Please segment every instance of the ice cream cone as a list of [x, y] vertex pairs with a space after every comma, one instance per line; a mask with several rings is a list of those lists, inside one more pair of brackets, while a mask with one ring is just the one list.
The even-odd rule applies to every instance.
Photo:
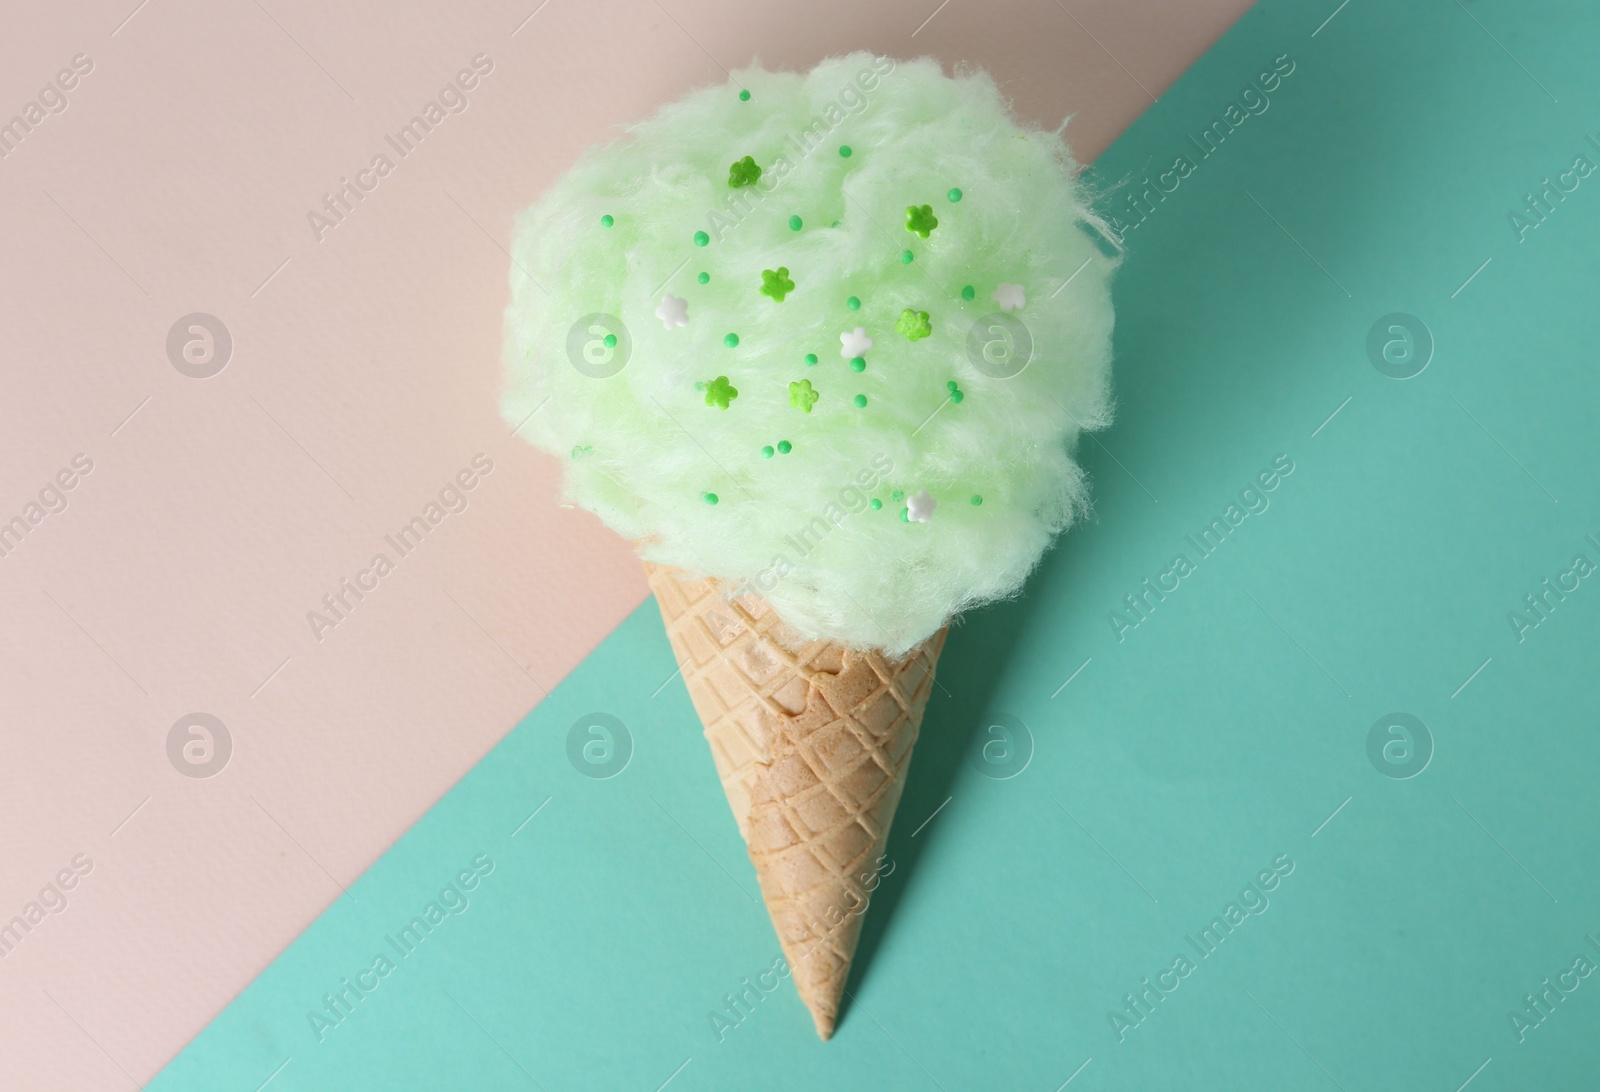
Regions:
[[870, 893], [874, 888], [945, 637], [943, 629], [898, 662], [831, 642], [802, 640], [757, 596], [727, 600], [713, 582], [688, 579], [675, 570], [647, 564], [647, 575], [694, 706], [701, 719], [725, 793], [758, 874], [763, 896], [798, 990], [824, 1041], [832, 1034]]

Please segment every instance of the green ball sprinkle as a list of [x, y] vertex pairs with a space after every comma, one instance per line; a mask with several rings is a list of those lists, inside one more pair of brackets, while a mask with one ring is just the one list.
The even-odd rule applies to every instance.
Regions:
[[841, 145], [839, 148], [839, 155], [844, 158], [849, 158], [853, 153], [853, 149], [848, 145]]
[[902, 500], [904, 496], [903, 491], [897, 490], [891, 491], [891, 499], [897, 501]]
[[953, 380], [947, 382], [946, 386], [948, 391], [953, 392], [958, 389], [958, 383]]
[[866, 366], [866, 360], [862, 357], [859, 356], [851, 358], [849, 365], [852, 371], [859, 373], [865, 370]]
[[953, 203], [959, 202], [962, 198], [963, 194], [959, 188], [951, 188], [947, 194], [948, 200]]
[[765, 445], [759, 450], [763, 458], [771, 458], [774, 454], [774, 448], [769, 445]]
[[854, 396], [853, 401], [854, 405], [858, 408], [864, 408], [867, 404], [867, 397], [863, 394], [858, 394]]
[[730, 332], [723, 339], [725, 345], [730, 348], [739, 346], [740, 340], [736, 333]]
[[902, 508], [900, 512], [900, 520], [905, 523], [909, 523], [909, 508]]
[[739, 98], [741, 102], [748, 102], [751, 97], [751, 92], [747, 89], [742, 89], [739, 93]]
[[818, 362], [818, 358], [816, 354], [812, 353], [805, 354], [804, 361], [807, 366], [815, 366]]
[[981, 506], [983, 502], [983, 499], [981, 495], [974, 494], [971, 498], [970, 503], [974, 506]]
[[615, 221], [612, 215], [606, 214], [600, 218], [601, 225], [605, 227], [612, 227]]
[[965, 393], [958, 389], [949, 393], [949, 399], [952, 403], [959, 404], [964, 400], [964, 394]]
[[708, 245], [710, 238], [708, 234], [704, 231], [696, 231], [693, 237], [693, 241], [695, 245], [703, 247]]
[[861, 302], [859, 298], [853, 295], [847, 298], [846, 304], [848, 309], [852, 311], [860, 310]]
[[974, 299], [975, 295], [975, 287], [969, 284], [964, 286], [961, 291], [962, 300], [970, 301]]
[[800, 216], [796, 215], [791, 215], [788, 221], [788, 225], [792, 231], [800, 231], [803, 225], [803, 222]]
[[703, 285], [709, 282], [710, 276], [708, 272], [701, 271], [697, 277], [698, 283]]
[[789, 454], [792, 450], [792, 444], [786, 440], [782, 440], [777, 445], [777, 450], [779, 454]]
[[903, 250], [900, 255], [900, 260], [902, 264], [910, 264], [914, 258], [913, 252], [909, 250]]
[[608, 348], [613, 348], [617, 343], [617, 339], [616, 335], [607, 333], [603, 339], [603, 344]]
[[703, 494], [703, 499], [706, 504], [714, 506], [719, 503], [719, 497], [714, 493], [708, 492]]
[[878, 498], [872, 498], [869, 502], [869, 508], [876, 511], [882, 509], [882, 501]]

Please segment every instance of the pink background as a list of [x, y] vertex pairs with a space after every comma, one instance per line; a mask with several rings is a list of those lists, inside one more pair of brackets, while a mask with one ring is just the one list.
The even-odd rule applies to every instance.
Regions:
[[[37, 6], [0, 36], [0, 121], [19, 111], [81, 53], [94, 67], [0, 162], [7, 235], [0, 275], [6, 370], [0, 413], [0, 522], [12, 519], [80, 452], [94, 465], [0, 564], [0, 924], [19, 914], [78, 853], [94, 868], [0, 963], [0, 1088], [117, 1090], [151, 1077], [647, 595], [631, 550], [584, 513], [557, 508], [556, 466], [512, 436], [495, 411], [510, 222], [587, 144], [758, 55], [770, 67], [803, 67], [850, 49], [968, 61], [994, 72], [1024, 120], [1051, 127], [1075, 113], [1068, 135], [1081, 159], [1092, 160], [1248, 6], [1243, 0], [999, 2], [916, 0], [760, 5], [654, 0], [482, 0], [340, 7], [295, 0], [96, 0]], [[458, 511], [318, 641], [305, 616], [358, 571], [479, 452], [494, 462]], [[227, 367], [207, 380], [180, 375], [165, 352], [169, 328], [192, 311], [219, 317], [234, 340]], [[403, 160], [383, 142], [479, 53], [494, 61], [468, 102]], [[219, 717], [233, 739], [227, 766], [210, 778], [183, 777], [166, 753], [169, 729], [193, 711]], [[397, 168], [319, 242], [305, 215], [382, 150]]]

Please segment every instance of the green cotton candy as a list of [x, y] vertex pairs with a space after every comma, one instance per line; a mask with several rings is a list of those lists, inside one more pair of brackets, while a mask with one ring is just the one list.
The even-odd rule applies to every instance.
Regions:
[[[695, 91], [587, 154], [518, 220], [513, 247], [503, 415], [532, 442], [565, 462], [565, 495], [638, 545], [641, 557], [721, 581], [728, 593], [761, 595], [800, 636], [901, 655], [969, 608], [1016, 593], [1053, 538], [1088, 510], [1088, 480], [1072, 456], [1080, 432], [1110, 423], [1111, 276], [1116, 264], [1091, 237], [1100, 228], [1061, 134], [1018, 126], [987, 73], [946, 77], [933, 60], [902, 62], [860, 53], [825, 61], [804, 75], [753, 68], [733, 73], [733, 84]], [[793, 445], [782, 457], [762, 457], [781, 441]]]

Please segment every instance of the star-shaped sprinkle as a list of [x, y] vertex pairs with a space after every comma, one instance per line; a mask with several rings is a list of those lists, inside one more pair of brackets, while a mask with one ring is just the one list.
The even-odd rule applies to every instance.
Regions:
[[655, 315], [663, 322], [664, 328], [669, 329], [687, 325], [687, 300], [667, 293], [662, 299], [655, 311]]
[[727, 376], [718, 376], [706, 385], [705, 396], [705, 404], [726, 410], [730, 404], [738, 395], [737, 389], [731, 386]]
[[931, 206], [926, 204], [919, 206], [908, 206], [906, 210], [906, 218], [905, 223], [906, 229], [926, 240], [939, 223], [933, 213]]
[[795, 290], [795, 283], [788, 276], [789, 272], [787, 267], [780, 267], [776, 270], [763, 270], [761, 275], [763, 283], [760, 292], [778, 302], [782, 302], [787, 294]]
[[914, 341], [931, 336], [931, 326], [929, 314], [925, 311], [918, 311], [907, 308], [902, 311], [896, 323], [896, 330], [909, 340]]
[[923, 522], [928, 522], [938, 503], [927, 490], [922, 490], [907, 499], [908, 515], [908, 521]]
[[756, 163], [752, 157], [748, 155], [730, 165], [728, 180], [729, 188], [740, 188], [755, 184], [762, 173], [762, 168]]
[[812, 386], [808, 379], [789, 383], [789, 394], [790, 404], [806, 413], [810, 413], [813, 405], [819, 399], [820, 395]]
[[840, 334], [841, 347], [841, 357], [848, 359], [852, 357], [862, 356], [873, 347], [873, 339], [867, 336], [864, 327], [858, 326], [852, 331], [845, 332]]
[[1011, 284], [1001, 282], [992, 295], [992, 299], [1007, 313], [1024, 307], [1026, 303], [1025, 291], [1023, 285]]

